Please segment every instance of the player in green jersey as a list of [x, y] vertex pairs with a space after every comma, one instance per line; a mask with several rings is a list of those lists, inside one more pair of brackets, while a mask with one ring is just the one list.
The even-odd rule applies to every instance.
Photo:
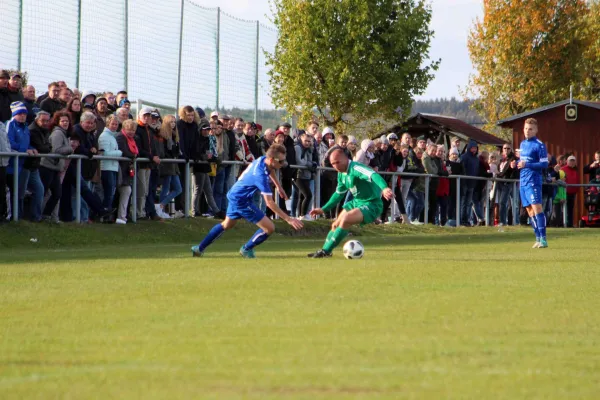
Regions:
[[347, 190], [352, 193], [353, 199], [345, 204], [342, 211], [333, 223], [324, 245], [322, 249], [307, 255], [311, 258], [318, 258], [331, 257], [333, 249], [339, 245], [349, 233], [348, 231], [351, 226], [358, 224], [362, 225], [372, 223], [382, 214], [383, 208], [381, 196], [390, 201], [394, 196], [393, 192], [382, 177], [370, 168], [360, 163], [351, 161], [341, 149], [332, 151], [330, 158], [331, 165], [338, 173], [338, 181], [336, 191], [323, 207], [314, 209], [310, 212], [310, 216], [322, 215], [335, 207], [346, 196]]

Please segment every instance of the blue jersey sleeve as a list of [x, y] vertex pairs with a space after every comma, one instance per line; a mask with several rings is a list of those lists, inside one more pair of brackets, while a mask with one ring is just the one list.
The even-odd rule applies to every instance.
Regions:
[[257, 186], [262, 194], [272, 195], [272, 190], [270, 184], [269, 172], [265, 165], [264, 172], [264, 174], [261, 170], [261, 178], [257, 180]]
[[546, 148], [544, 144], [540, 142], [538, 142], [537, 150], [538, 160], [537, 162], [527, 162], [525, 166], [534, 169], [538, 169], [540, 170], [548, 168], [548, 157]]

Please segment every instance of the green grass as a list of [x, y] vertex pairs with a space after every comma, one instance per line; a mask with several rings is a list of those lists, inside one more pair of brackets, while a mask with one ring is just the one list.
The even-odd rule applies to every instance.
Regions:
[[242, 260], [236, 252], [253, 229], [247, 225], [227, 234], [202, 259], [190, 257], [189, 246], [205, 233], [211, 222], [196, 221], [124, 226], [57, 226], [22, 223], [0, 227], [0, 399], [195, 399], [347, 399], [351, 398], [402, 399], [596, 399], [600, 390], [600, 279], [598, 246], [600, 230], [551, 230], [549, 249], [533, 250], [530, 230], [481, 228], [450, 230], [420, 227], [370, 227], [355, 232], [367, 248], [364, 259], [347, 261], [338, 253], [330, 260], [307, 260], [304, 254], [321, 246], [326, 224], [311, 224], [310, 236], [295, 236], [287, 229], [258, 248], [256, 260]]

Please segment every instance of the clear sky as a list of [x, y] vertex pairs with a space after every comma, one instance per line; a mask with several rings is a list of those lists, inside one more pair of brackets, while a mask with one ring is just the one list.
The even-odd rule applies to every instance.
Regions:
[[[419, 99], [431, 99], [441, 97], [460, 97], [458, 88], [462, 88], [468, 83], [468, 77], [472, 69], [466, 45], [469, 30], [475, 18], [483, 14], [482, 0], [431, 0], [433, 13], [432, 28], [436, 33], [431, 46], [430, 56], [434, 59], [442, 58], [442, 62], [434, 80], [430, 84], [424, 95]], [[192, 0], [197, 4], [208, 7], [219, 7], [226, 12], [240, 18], [256, 20], [268, 23], [268, 18], [271, 14], [268, 0]]]

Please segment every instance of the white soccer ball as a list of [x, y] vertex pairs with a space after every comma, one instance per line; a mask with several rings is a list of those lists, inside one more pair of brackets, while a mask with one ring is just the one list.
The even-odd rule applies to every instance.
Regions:
[[343, 249], [343, 254], [346, 259], [359, 259], [363, 257], [364, 253], [364, 247], [362, 243], [357, 240], [349, 240], [344, 244]]

